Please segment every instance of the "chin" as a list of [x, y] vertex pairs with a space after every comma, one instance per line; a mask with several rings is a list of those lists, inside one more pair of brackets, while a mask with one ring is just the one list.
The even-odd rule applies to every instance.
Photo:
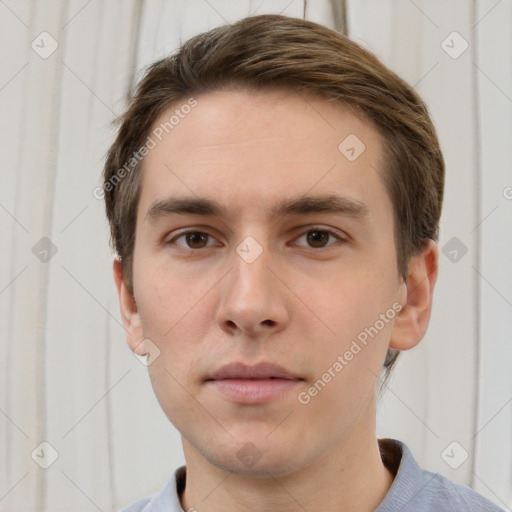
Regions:
[[267, 441], [266, 446], [261, 447], [262, 443], [256, 444], [248, 442], [243, 444], [236, 443], [236, 447], [231, 445], [220, 449], [218, 445], [214, 452], [209, 449], [211, 445], [202, 451], [202, 456], [206, 459], [213, 465], [220, 469], [234, 474], [240, 476], [258, 479], [278, 478], [287, 476], [297, 471], [300, 467], [300, 461], [293, 458], [297, 456], [297, 449], [289, 449], [279, 450], [274, 446], [269, 446]]

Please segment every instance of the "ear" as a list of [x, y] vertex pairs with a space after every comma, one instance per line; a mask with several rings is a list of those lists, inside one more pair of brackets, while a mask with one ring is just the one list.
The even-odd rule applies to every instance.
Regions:
[[135, 300], [133, 292], [127, 286], [124, 279], [124, 274], [121, 261], [116, 258], [113, 263], [113, 267], [114, 277], [118, 295], [122, 319], [126, 334], [127, 341], [130, 348], [135, 354], [142, 356], [146, 355], [146, 350], [143, 341], [144, 338], [141, 325], [140, 317]]
[[423, 337], [427, 329], [431, 313], [434, 287], [437, 280], [439, 256], [437, 244], [434, 240], [429, 240], [422, 252], [412, 257], [409, 262], [407, 281], [403, 285], [404, 305], [396, 317], [389, 347], [399, 350], [407, 350], [417, 345]]

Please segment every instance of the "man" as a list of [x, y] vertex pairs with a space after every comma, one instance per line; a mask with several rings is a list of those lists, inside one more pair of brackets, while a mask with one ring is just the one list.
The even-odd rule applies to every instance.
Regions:
[[127, 511], [359, 511], [496, 511], [501, 509], [471, 490], [419, 468], [403, 442], [375, 438], [376, 387], [389, 373], [399, 352], [416, 346], [427, 330], [438, 269], [437, 239], [444, 184], [444, 163], [427, 108], [413, 90], [367, 51], [336, 32], [305, 20], [270, 15], [251, 17], [197, 36], [184, 44], [177, 54], [151, 65], [120, 121], [119, 133], [108, 154], [103, 183], [113, 243], [118, 255], [113, 268], [129, 347], [138, 355], [147, 355], [152, 386], [166, 415], [181, 433], [186, 465], [178, 469], [159, 494], [130, 506]]

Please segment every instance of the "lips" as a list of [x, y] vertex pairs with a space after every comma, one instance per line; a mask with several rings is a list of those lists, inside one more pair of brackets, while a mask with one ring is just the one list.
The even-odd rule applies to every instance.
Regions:
[[253, 366], [245, 365], [241, 363], [231, 363], [224, 366], [214, 372], [206, 379], [205, 384], [231, 402], [240, 405], [261, 405], [281, 398], [295, 388], [304, 379], [283, 367], [273, 363], [264, 362]]
[[263, 362], [253, 366], [249, 366], [242, 363], [235, 362], [223, 366], [218, 370], [213, 373], [206, 380], [240, 379], [276, 379], [299, 380], [303, 380], [299, 376], [279, 365], [267, 362]]

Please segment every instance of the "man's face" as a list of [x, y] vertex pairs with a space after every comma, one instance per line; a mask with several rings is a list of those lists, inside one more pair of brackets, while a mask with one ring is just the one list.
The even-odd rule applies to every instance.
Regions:
[[[132, 333], [132, 347], [146, 337], [160, 352], [148, 369], [160, 406], [183, 436], [185, 455], [200, 456], [226, 470], [255, 476], [284, 475], [313, 463], [348, 442], [356, 442], [375, 427], [375, 386], [393, 329], [397, 305], [406, 301], [406, 287], [397, 274], [392, 205], [382, 181], [383, 140], [372, 126], [339, 104], [290, 92], [229, 92], [210, 93], [196, 97], [198, 103], [145, 157], [133, 263], [134, 293], [141, 328]], [[288, 378], [267, 378], [211, 379], [225, 364], [238, 363], [251, 367], [263, 362], [277, 364], [289, 372]], [[176, 213], [178, 199], [215, 201], [222, 210], [222, 216], [203, 213]], [[328, 196], [339, 197], [338, 210], [314, 207]], [[152, 127], [168, 120], [179, 105], [174, 105]]]

